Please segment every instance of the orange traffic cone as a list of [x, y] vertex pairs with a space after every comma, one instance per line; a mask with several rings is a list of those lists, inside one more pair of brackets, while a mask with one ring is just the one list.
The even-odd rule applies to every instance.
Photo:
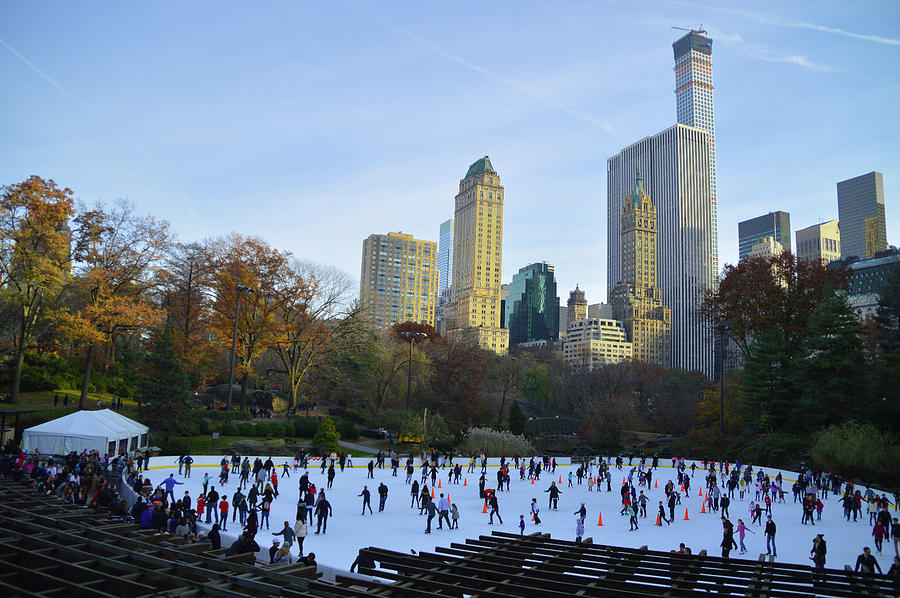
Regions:
[[685, 511], [685, 515], [684, 520], [689, 520], [688, 513], [688, 508], [686, 508]]
[[467, 486], [467, 478], [464, 477], [464, 487]]
[[681, 492], [684, 492], [685, 490], [684, 484], [682, 482], [681, 487]]
[[534, 521], [535, 520], [535, 516], [533, 512], [532, 515], [532, 519], [530, 520]]
[[699, 492], [698, 496], [703, 497], [703, 491], [702, 486], [699, 491]]
[[438, 481], [438, 488], [441, 488], [442, 487], [440, 478]]
[[531, 484], [533, 485], [535, 482], [533, 476], [531, 479]]
[[482, 513], [487, 513], [487, 500], [485, 500]]
[[602, 513], [600, 513], [599, 516], [598, 522], [597, 526], [603, 526], [602, 519]]
[[702, 504], [701, 513], [706, 513], [706, 509], [705, 506], [706, 502], [704, 501]]
[[433, 488], [432, 487], [431, 493], [431, 497], [432, 499], [435, 498], [435, 493]]
[[452, 499], [450, 499], [450, 494], [448, 493], [446, 497], [448, 502]]
[[657, 488], [658, 488], [658, 480], [655, 480], [655, 484], [654, 487]]
[[661, 515], [659, 514], [658, 513], [656, 523], [655, 525], [657, 526], [661, 526]]
[[562, 478], [560, 474], [559, 478], [559, 482], [557, 483], [562, 484]]

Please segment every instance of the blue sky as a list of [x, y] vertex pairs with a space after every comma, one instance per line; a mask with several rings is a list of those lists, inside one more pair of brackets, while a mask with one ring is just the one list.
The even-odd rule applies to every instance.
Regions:
[[451, 216], [459, 179], [473, 160], [488, 153], [506, 188], [503, 281], [528, 263], [545, 260], [556, 265], [560, 296], [579, 283], [592, 303], [606, 299], [606, 159], [626, 145], [675, 124], [672, 42], [683, 33], [670, 28], [703, 25], [713, 38], [721, 263], [737, 261], [737, 221], [779, 209], [791, 212], [792, 230], [837, 217], [836, 181], [875, 170], [884, 172], [889, 241], [897, 245], [900, 232], [900, 2], [593, 2], [539, 1], [371, 2], [340, 0], [332, 2], [177, 2], [135, 3], [8, 1], [0, 4], [0, 185], [17, 182], [34, 173], [73, 189], [82, 202], [127, 198], [143, 211], [169, 220], [183, 240], [198, 240], [232, 231], [261, 236], [301, 258], [338, 266], [358, 281], [362, 240], [370, 234], [400, 230], [436, 242], [440, 223]]

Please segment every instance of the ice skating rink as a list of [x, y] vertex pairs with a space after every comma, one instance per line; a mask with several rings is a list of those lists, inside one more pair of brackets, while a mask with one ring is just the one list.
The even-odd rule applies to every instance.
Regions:
[[[658, 501], [665, 501], [664, 484], [678, 477], [670, 461], [662, 461], [654, 474], [654, 488], [644, 490], [649, 499], [646, 518], [640, 518], [638, 531], [629, 531], [628, 517], [621, 515], [620, 487], [630, 468], [613, 469], [611, 493], [605, 487], [589, 492], [587, 482], [568, 488], [568, 474], [578, 467], [562, 459], [554, 475], [546, 470], [535, 483], [519, 479], [518, 470], [511, 470], [510, 490], [497, 493], [502, 524], [489, 525], [477, 484], [482, 470], [466, 473], [468, 459], [453, 459], [462, 465], [467, 484], [448, 484], [449, 468], [438, 471], [441, 488], [435, 488], [435, 502], [443, 491], [460, 511], [459, 530], [437, 529], [438, 517], [432, 521], [432, 535], [425, 534], [426, 517], [410, 506], [411, 494], [402, 469], [406, 455], [402, 455], [397, 477], [393, 477], [389, 467], [374, 470], [374, 480], [367, 478], [367, 459], [354, 458], [353, 467], [341, 472], [338, 466], [332, 488], [324, 490], [335, 514], [328, 519], [327, 534], [314, 535], [315, 525], [310, 526], [303, 553], [315, 552], [318, 563], [338, 569], [349, 569], [359, 548], [373, 546], [399, 551], [433, 551], [436, 545], [444, 546], [496, 530], [519, 533], [519, 515], [526, 516], [525, 534], [540, 531], [560, 539], [575, 540], [576, 512], [584, 502], [586, 508], [585, 535], [596, 543], [670, 551], [683, 542], [696, 554], [704, 548], [712, 555], [721, 556], [722, 525], [718, 513], [701, 513], [703, 477], [699, 462], [690, 493], [676, 508], [673, 525], [655, 526]], [[828, 544], [827, 567], [836, 568], [854, 564], [864, 545], [870, 546], [883, 570], [889, 569], [893, 556], [893, 545], [886, 541], [882, 555], [876, 554], [864, 502], [861, 521], [847, 523], [837, 496], [831, 495], [826, 501], [821, 521], [814, 526], [801, 524], [801, 505], [794, 503], [790, 488], [797, 474], [783, 471], [786, 502], [772, 504], [773, 519], [777, 526], [776, 543], [779, 561], [811, 565], [809, 558], [813, 536], [822, 532]], [[220, 456], [195, 456], [191, 478], [179, 477], [176, 457], [154, 457], [144, 475], [157, 485], [172, 472], [184, 485], [174, 487], [178, 499], [188, 490], [194, 504], [202, 491], [202, 476], [208, 472], [217, 491], [231, 500], [240, 476], [233, 473], [224, 488], [218, 485]], [[256, 539], [267, 559], [273, 536], [288, 521], [293, 528], [299, 492], [297, 483], [304, 470], [293, 471], [293, 458], [275, 457], [279, 479], [279, 497], [273, 502], [269, 529], [261, 528]], [[740, 517], [755, 534], [746, 534], [747, 554], [732, 551], [731, 558], [756, 559], [766, 551], [763, 530], [766, 518], [763, 513], [762, 525], [750, 524], [749, 506], [752, 494], [741, 500], [736, 495], [728, 511], [735, 527]], [[325, 488], [328, 479], [317, 462], [310, 462], [309, 479], [318, 488]], [[374, 515], [361, 515], [362, 498], [358, 496], [366, 484], [371, 492]], [[548, 510], [548, 488], [553, 480], [561, 490], [558, 510]], [[488, 467], [486, 488], [495, 488], [499, 459], [491, 458]], [[223, 548], [240, 532], [239, 520], [232, 524], [230, 512], [227, 532], [223, 532]], [[390, 488], [384, 512], [378, 512], [378, 486], [382, 481]], [[531, 522], [530, 503], [536, 497], [540, 510], [541, 526]], [[282, 464], [288, 460], [291, 466], [290, 477], [282, 477]], [[421, 470], [417, 466], [413, 479], [421, 481]], [[777, 470], [763, 469], [774, 480]]]

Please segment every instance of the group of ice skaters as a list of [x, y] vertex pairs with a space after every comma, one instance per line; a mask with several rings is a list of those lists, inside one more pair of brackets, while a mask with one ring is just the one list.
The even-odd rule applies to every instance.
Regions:
[[[657, 525], [675, 523], [675, 510], [691, 492], [692, 482], [698, 472], [703, 476], [704, 510], [721, 515], [723, 526], [722, 555], [727, 557], [732, 549], [740, 547], [740, 554], [746, 554], [745, 533], [757, 533], [738, 518], [736, 527], [730, 520], [733, 501], [749, 500], [748, 513], [751, 525], [764, 526], [768, 554], [777, 556], [772, 505], [787, 503], [782, 473], [772, 476], [747, 464], [705, 461], [688, 463], [684, 458], [672, 458], [677, 481], [669, 480], [664, 485], [665, 498], [658, 501]], [[459, 529], [460, 509], [442, 493], [435, 494], [441, 477], [447, 484], [459, 484], [464, 473], [480, 473], [479, 492], [492, 525], [495, 517], [502, 524], [497, 493], [509, 490], [513, 470], [518, 472], [520, 481], [540, 482], [542, 473], [556, 474], [557, 462], [552, 457], [501, 458], [494, 488], [487, 488], [488, 457], [475, 453], [455, 464], [453, 454], [438, 453], [410, 455], [403, 460], [395, 451], [381, 452], [367, 463], [368, 478], [374, 479], [374, 470], [389, 467], [396, 478], [402, 466], [411, 497], [410, 506], [426, 517], [425, 533], [432, 533], [432, 520], [438, 517], [438, 529]], [[219, 485], [227, 485], [230, 475], [239, 474], [239, 485], [232, 502], [246, 533], [250, 513], [254, 513], [252, 524], [268, 525], [268, 511], [277, 494], [278, 478], [291, 477], [291, 471], [305, 470], [299, 481], [300, 492], [295, 525], [275, 534], [283, 536], [286, 546], [275, 552], [275, 558], [291, 559], [290, 546], [296, 542], [303, 557], [303, 540], [315, 520], [317, 534], [327, 532], [327, 520], [333, 513], [324, 490], [309, 479], [309, 459], [305, 452], [298, 452], [291, 467], [287, 461], [277, 467], [272, 459], [251, 461], [236, 455], [221, 461]], [[867, 488], [864, 493], [837, 476], [813, 471], [803, 465], [799, 478], [791, 488], [794, 503], [801, 505], [803, 524], [815, 525], [832, 495], [843, 507], [846, 520], [862, 521], [867, 511], [877, 551], [880, 555], [884, 540], [893, 541], [896, 554], [900, 543], [900, 524], [890, 516], [889, 507], [898, 503]], [[639, 519], [648, 517], [649, 494], [660, 458], [632, 457], [619, 457], [572, 459], [573, 470], [567, 474], [567, 487], [586, 485], [588, 491], [612, 491], [613, 468], [624, 474], [621, 486], [622, 509], [620, 515], [629, 517], [630, 531], [639, 530]], [[321, 460], [320, 467], [330, 489], [337, 471], [353, 466], [351, 456], [333, 454]], [[542, 492], [549, 493], [548, 509], [557, 509], [559, 496], [563, 491], [554, 481]], [[575, 540], [584, 536], [585, 504], [575, 514]], [[363, 499], [362, 512], [371, 511], [371, 493], [365, 485], [359, 495]], [[531, 521], [538, 526], [541, 522], [537, 498], [531, 499]], [[383, 510], [388, 494], [386, 484], [378, 487], [379, 511]], [[180, 469], [183, 462], [188, 477], [190, 456], [179, 459]], [[203, 480], [202, 500], [207, 498], [208, 473]], [[208, 514], [217, 515], [216, 505], [203, 504]], [[520, 534], [526, 529], [525, 515], [519, 515]], [[251, 488], [246, 497], [241, 494], [245, 486]], [[255, 516], [259, 499], [260, 518]], [[733, 540], [736, 531], [740, 544]]]

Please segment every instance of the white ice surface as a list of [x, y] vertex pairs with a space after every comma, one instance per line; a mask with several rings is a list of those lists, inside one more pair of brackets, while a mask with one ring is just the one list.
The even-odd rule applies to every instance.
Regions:
[[[578, 466], [560, 465], [554, 475], [544, 471], [539, 482], [520, 481], [517, 470], [511, 471], [510, 491], [497, 493], [503, 524], [488, 525], [488, 514], [482, 514], [484, 502], [478, 495], [479, 466], [473, 474], [465, 473], [468, 459], [453, 459], [461, 464], [469, 485], [447, 485], [449, 469], [439, 470], [440, 489], [435, 489], [436, 500], [443, 491], [460, 510], [459, 530], [437, 530], [437, 516], [432, 523], [432, 535], [425, 534], [426, 516], [410, 506], [410, 488], [403, 472], [404, 454], [397, 477], [392, 477], [390, 468], [375, 469], [375, 480], [366, 480], [368, 459], [353, 459], [354, 467], [343, 472], [337, 467], [332, 490], [324, 490], [335, 514], [328, 519], [326, 535], [314, 535], [315, 525], [310, 526], [303, 553], [315, 552], [318, 563], [339, 569], [348, 569], [360, 548], [372, 546], [404, 552], [427, 551], [498, 530], [518, 534], [519, 514], [526, 516], [526, 534], [541, 530], [556, 539], [575, 540], [575, 512], [584, 501], [587, 511], [584, 537], [591, 537], [595, 543], [669, 551], [684, 542], [695, 554], [705, 548], [710, 555], [721, 556], [722, 524], [717, 514], [701, 513], [701, 499], [698, 495], [703, 475], [699, 462], [690, 493], [676, 509], [676, 521], [670, 526], [655, 527], [658, 500], [663, 500], [665, 481], [678, 478], [669, 461], [662, 461], [653, 476], [659, 487], [649, 490], [648, 517], [640, 520], [640, 529], [630, 533], [627, 517], [618, 515], [621, 509], [619, 489], [628, 468], [613, 471], [612, 492], [588, 491], [586, 482], [568, 489], [566, 476]], [[800, 505], [793, 503], [790, 488], [797, 474], [783, 471], [786, 502], [771, 505], [776, 526], [777, 561], [811, 565], [809, 558], [813, 536], [822, 532], [828, 544], [827, 568], [842, 568], [846, 564], [853, 565], [864, 546], [870, 546], [883, 570], [890, 568], [894, 547], [886, 541], [882, 555], [876, 555], [867, 513], [856, 523], [845, 521], [838, 497], [831, 495], [816, 526], [802, 525]], [[176, 498], [188, 490], [195, 504], [201, 491], [203, 474], [207, 471], [220, 494], [224, 492], [217, 482], [221, 456], [196, 456], [190, 480], [179, 476], [175, 457], [156, 457], [151, 460], [151, 469], [144, 473], [156, 485], [171, 473], [186, 485], [175, 486]], [[294, 472], [291, 458], [291, 477], [279, 478], [279, 497], [272, 503], [270, 530], [261, 529], [255, 539], [265, 552], [273, 540], [271, 533], [280, 530], [286, 520], [293, 528], [298, 497], [298, 481], [304, 470]], [[730, 520], [736, 525], [739, 517], [756, 533], [746, 535], [747, 554], [732, 551], [731, 558], [757, 559], [765, 550], [764, 525], [750, 525], [749, 505], [751, 496], [739, 501], [737, 492], [730, 508]], [[547, 489], [554, 480], [562, 490], [557, 511], [548, 510]], [[360, 515], [362, 485], [368, 485], [375, 514]], [[311, 462], [308, 477], [319, 488], [324, 488], [328, 478]], [[495, 488], [499, 459], [489, 459], [486, 488]], [[377, 487], [382, 481], [390, 488], [385, 510], [379, 513]], [[530, 499], [537, 498], [542, 522], [538, 527], [530, 521]], [[238, 521], [232, 526], [229, 513], [228, 531], [223, 534], [223, 548], [231, 544], [228, 538], [239, 534]], [[225, 488], [230, 503], [240, 476], [232, 474]], [[286, 458], [273, 458], [280, 475]], [[774, 480], [777, 470], [764, 469]], [[418, 466], [414, 478], [422, 481]], [[603, 526], [596, 526], [602, 513]], [[686, 507], [690, 520], [684, 520]]]

